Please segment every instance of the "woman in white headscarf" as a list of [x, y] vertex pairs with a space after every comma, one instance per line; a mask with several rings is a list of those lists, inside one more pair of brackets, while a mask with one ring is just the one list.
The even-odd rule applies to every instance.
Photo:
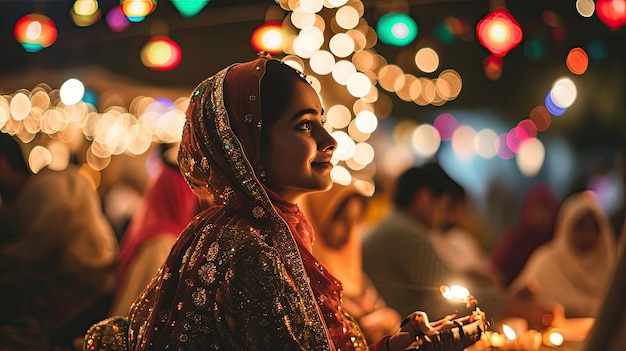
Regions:
[[510, 287], [514, 291], [527, 288], [537, 294], [538, 298], [562, 305], [568, 318], [595, 317], [604, 295], [602, 290], [610, 276], [615, 262], [615, 235], [605, 212], [600, 206], [596, 195], [591, 191], [585, 191], [571, 195], [564, 203], [559, 212], [553, 240], [538, 248], [532, 255], [520, 275]]

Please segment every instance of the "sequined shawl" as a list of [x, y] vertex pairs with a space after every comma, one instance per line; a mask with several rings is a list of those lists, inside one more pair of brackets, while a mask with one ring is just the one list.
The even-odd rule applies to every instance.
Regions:
[[310, 227], [295, 205], [281, 202], [280, 197], [265, 188], [258, 176], [260, 167], [260, 130], [262, 125], [259, 89], [268, 58], [261, 57], [253, 61], [230, 66], [201, 83], [192, 94], [179, 152], [179, 166], [190, 187], [204, 202], [213, 204], [193, 220], [179, 238], [159, 273], [133, 305], [129, 318], [129, 350], [166, 349], [203, 350], [334, 350], [367, 349], [360, 330], [353, 320], [343, 314], [339, 306], [341, 285], [317, 263], [310, 252]]

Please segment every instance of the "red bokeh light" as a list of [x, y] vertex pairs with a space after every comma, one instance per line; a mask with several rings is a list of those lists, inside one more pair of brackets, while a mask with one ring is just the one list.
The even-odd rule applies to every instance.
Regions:
[[596, 11], [598, 18], [613, 30], [617, 30], [626, 23], [626, 0], [596, 0]]
[[506, 9], [499, 8], [494, 11], [483, 18], [477, 25], [477, 36], [481, 44], [491, 52], [493, 56], [502, 57], [506, 55], [509, 51], [520, 43], [522, 38], [522, 30], [520, 25]]

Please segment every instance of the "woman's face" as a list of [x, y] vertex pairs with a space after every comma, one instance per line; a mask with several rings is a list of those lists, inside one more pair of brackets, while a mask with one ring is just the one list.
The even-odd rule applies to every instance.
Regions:
[[581, 253], [587, 252], [594, 248], [598, 241], [600, 230], [598, 222], [591, 211], [587, 211], [584, 215], [579, 218], [574, 224], [571, 235], [571, 243], [574, 249], [575, 250]]
[[281, 195], [287, 200], [294, 203], [304, 194], [317, 191], [328, 190], [332, 184], [330, 173], [333, 166], [330, 161], [333, 151], [336, 147], [336, 142], [323, 126], [322, 114], [323, 110], [319, 97], [313, 88], [303, 81], [297, 81], [294, 86], [293, 96], [282, 113], [270, 128], [267, 134], [267, 139], [261, 152], [261, 161], [266, 180], [265, 184], [271, 189]]

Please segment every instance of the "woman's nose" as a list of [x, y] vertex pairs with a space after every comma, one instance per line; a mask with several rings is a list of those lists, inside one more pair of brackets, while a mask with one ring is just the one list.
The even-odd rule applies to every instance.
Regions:
[[337, 141], [328, 132], [325, 128], [321, 128], [321, 131], [320, 136], [318, 139], [318, 148], [324, 151], [332, 151], [336, 149], [337, 147]]

